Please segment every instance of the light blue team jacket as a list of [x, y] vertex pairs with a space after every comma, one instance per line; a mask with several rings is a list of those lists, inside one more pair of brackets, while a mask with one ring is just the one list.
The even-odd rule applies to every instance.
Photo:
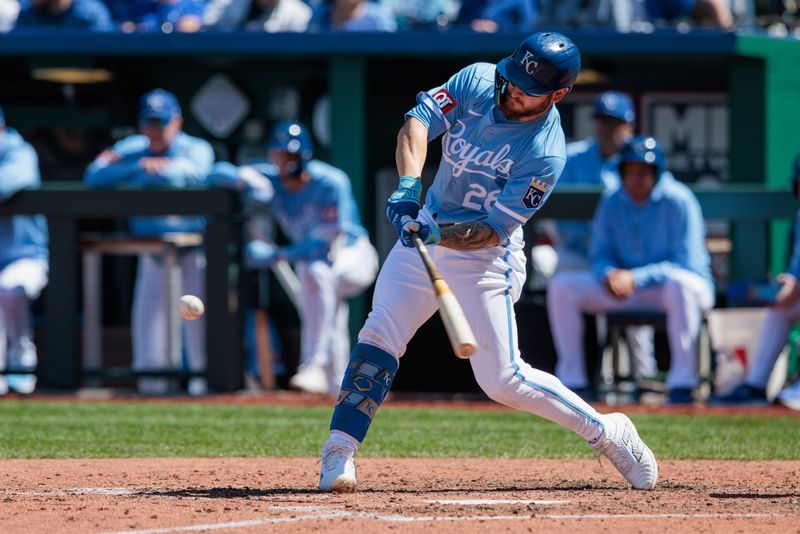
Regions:
[[[166, 153], [156, 155], [149, 152], [149, 141], [144, 135], [134, 135], [121, 140], [112, 147], [111, 151], [120, 157], [120, 161], [112, 161], [104, 154], [99, 155], [86, 170], [84, 180], [88, 187], [109, 187], [126, 186], [138, 188], [194, 188], [207, 186], [207, 177], [212, 167], [214, 159], [213, 149], [207, 141], [179, 132]], [[168, 216], [131, 218], [130, 229], [132, 234], [140, 236], [155, 236], [170, 232], [200, 232], [204, 230], [205, 221], [203, 217], [186, 217]], [[145, 157], [167, 157], [173, 160], [162, 175], [150, 175], [140, 167], [139, 160]]]
[[612, 267], [632, 270], [638, 289], [664, 283], [675, 269], [684, 269], [696, 273], [706, 280], [712, 293], [714, 288], [710, 267], [710, 260], [705, 244], [705, 226], [700, 206], [696, 198], [686, 185], [679, 182], [668, 172], [663, 172], [647, 201], [640, 205], [635, 204], [623, 186], [602, 199], [595, 215], [592, 225], [592, 242], [590, 257], [594, 272], [601, 280]]
[[[340, 246], [350, 246], [359, 239], [368, 235], [362, 224], [348, 175], [341, 170], [320, 160], [311, 160], [305, 164], [311, 179], [297, 192], [288, 191], [283, 185], [276, 166], [269, 163], [248, 165], [269, 180], [269, 187], [255, 188], [248, 184], [242, 192], [245, 200], [251, 206], [267, 208], [292, 243], [286, 250], [287, 257], [291, 260], [316, 260], [326, 257], [335, 239], [344, 236]], [[239, 181], [239, 168], [230, 163], [221, 161], [215, 165], [209, 179], [210, 183], [215, 186], [231, 187]]]
[[[27, 188], [38, 188], [40, 184], [40, 177], [37, 154], [31, 145], [26, 142], [15, 130], [8, 128], [0, 132], [0, 202], [4, 201], [18, 191]], [[46, 219], [40, 215], [17, 215], [8, 217], [0, 217], [0, 270], [17, 260], [25, 258], [33, 258], [48, 259], [48, 236]]]
[[[603, 159], [595, 138], [590, 138], [567, 144], [567, 161], [558, 182], [559, 189], [563, 190], [577, 186], [604, 186], [604, 194], [609, 194], [619, 188], [620, 182], [618, 167], [619, 163], [619, 156], [615, 155], [607, 159]], [[589, 251], [591, 231], [591, 222], [587, 220], [559, 220], [555, 222], [561, 240], [560, 245], [583, 257], [588, 257]]]

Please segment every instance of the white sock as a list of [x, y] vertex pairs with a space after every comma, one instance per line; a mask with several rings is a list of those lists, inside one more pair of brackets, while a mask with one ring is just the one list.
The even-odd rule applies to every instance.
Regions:
[[332, 430], [330, 434], [330, 439], [341, 441], [345, 441], [354, 447], [356, 451], [358, 450], [360, 443], [354, 438], [348, 434], [338, 430]]

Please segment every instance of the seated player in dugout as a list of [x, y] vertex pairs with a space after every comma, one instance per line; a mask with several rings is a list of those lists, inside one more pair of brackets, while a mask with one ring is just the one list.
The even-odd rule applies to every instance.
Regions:
[[[32, 373], [36, 368], [38, 360], [34, 341], [30, 305], [41, 293], [48, 281], [49, 264], [48, 235], [47, 223], [43, 215], [12, 215], [0, 217], [0, 371], [19, 371], [5, 375], [0, 375], [0, 396], [11, 390], [23, 394], [31, 394], [36, 388], [36, 376]], [[41, 182], [36, 150], [15, 130], [6, 125], [4, 112], [0, 107], [0, 204], [22, 189], [39, 188]]]
[[[605, 455], [635, 489], [654, 489], [659, 472], [654, 454], [639, 437], [632, 422], [624, 414], [601, 414], [552, 375], [529, 366], [519, 355], [514, 307], [525, 283], [525, 259], [522, 227], [547, 199], [565, 164], [565, 140], [556, 106], [572, 88], [580, 70], [580, 53], [573, 42], [557, 32], [541, 32], [529, 36], [512, 54], [496, 64], [476, 63], [463, 68], [441, 85], [417, 94], [417, 105], [407, 112], [397, 138], [395, 153], [400, 185], [387, 201], [386, 213], [399, 238], [383, 265], [376, 284], [371, 311], [354, 347], [332, 418], [329, 439], [323, 444], [319, 486], [322, 491], [346, 492], [357, 489], [355, 455], [388, 392], [410, 339], [421, 325], [437, 311], [437, 300], [427, 273], [411, 239], [415, 235], [429, 246], [430, 254], [461, 305], [479, 343], [469, 361], [477, 382], [490, 398], [505, 405], [540, 416], [572, 430], [598, 452]], [[422, 186], [420, 177], [427, 155], [428, 143], [442, 136], [442, 156], [433, 185], [428, 190], [424, 208], [420, 205]], [[447, 357], [441, 354], [428, 354], [424, 357]]]
[[313, 157], [313, 146], [310, 134], [302, 124], [294, 121], [284, 121], [275, 125], [267, 142], [267, 163], [238, 167], [226, 162], [217, 163], [211, 176], [211, 184], [236, 188], [242, 192], [246, 205], [266, 208], [292, 243], [287, 246], [279, 247], [272, 243], [255, 239], [246, 245], [245, 263], [249, 268], [265, 269], [282, 260], [295, 264], [300, 282], [301, 355], [299, 369], [288, 381], [291, 388], [311, 393], [337, 395], [349, 359], [350, 347], [348, 299], [360, 294], [374, 281], [378, 268], [378, 256], [361, 221], [348, 176], [341, 170]]
[[[214, 161], [213, 149], [206, 140], [184, 134], [182, 113], [176, 95], [161, 89], [147, 92], [141, 99], [138, 114], [138, 134], [124, 138], [97, 156], [87, 169], [84, 178], [87, 187], [105, 187], [130, 186], [144, 188], [172, 188], [205, 187]], [[165, 297], [166, 292], [167, 270], [161, 258], [152, 254], [140, 254], [134, 291], [132, 319], [133, 370], [155, 372], [171, 369], [167, 316], [177, 303], [168, 303]], [[202, 233], [206, 223], [204, 217], [165, 217], [133, 217], [128, 225], [132, 236], [155, 237], [170, 233]], [[196, 295], [203, 299], [205, 294], [205, 255], [202, 247], [186, 247], [181, 249], [178, 261], [181, 271], [182, 284], [181, 293]], [[181, 323], [189, 371], [200, 372], [206, 369], [205, 335], [205, 318]], [[169, 379], [158, 377], [140, 377], [136, 383], [140, 393], [158, 395], [170, 393]], [[207, 388], [205, 378], [196, 377], [189, 380], [188, 391], [194, 395], [204, 394]]]
[[549, 320], [558, 356], [555, 374], [572, 389], [585, 388], [589, 385], [583, 343], [583, 314], [628, 310], [656, 310], [666, 312], [671, 361], [666, 383], [668, 390], [667, 403], [686, 404], [693, 402], [693, 390], [698, 384], [696, 361], [697, 345], [703, 312], [713, 307], [715, 297], [709, 257], [705, 244], [705, 226], [699, 203], [689, 188], [676, 180], [666, 168], [663, 151], [654, 138], [646, 136], [632, 137], [620, 153], [620, 173], [623, 187], [602, 198], [593, 220], [590, 256], [593, 272], [573, 272], [556, 275], [549, 285], [547, 299]]
[[[774, 303], [768, 307], [755, 354], [748, 367], [746, 379], [727, 395], [715, 396], [710, 399], [711, 404], [728, 405], [767, 406], [770, 401], [767, 396], [767, 385], [777, 361], [786, 344], [792, 327], [800, 321], [800, 242], [800, 211], [798, 211], [794, 226], [794, 240], [787, 272], [778, 275], [773, 284], [777, 292], [774, 296]], [[794, 410], [800, 410], [800, 376], [795, 381], [779, 392], [774, 400]], [[792, 186], [795, 196], [800, 198], [800, 155], [794, 160]]]
[[[626, 94], [616, 91], [606, 91], [595, 100], [593, 114], [594, 136], [567, 144], [567, 160], [558, 184], [559, 189], [585, 185], [602, 186], [606, 195], [620, 188], [619, 153], [635, 132], [636, 115], [633, 102]], [[591, 220], [559, 220], [545, 220], [540, 226], [552, 244], [542, 244], [531, 247], [531, 274], [530, 287], [535, 290], [544, 288], [556, 273], [575, 271], [591, 271], [589, 252], [591, 240]], [[654, 377], [657, 373], [653, 341], [654, 329], [651, 325], [627, 326], [626, 335], [637, 378]], [[597, 392], [591, 387], [577, 387], [572, 390], [589, 402], [597, 400]], [[598, 317], [598, 330], [604, 330], [604, 321]]]

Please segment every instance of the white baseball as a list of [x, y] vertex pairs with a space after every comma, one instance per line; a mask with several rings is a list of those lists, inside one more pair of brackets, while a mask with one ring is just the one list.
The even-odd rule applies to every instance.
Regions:
[[179, 313], [184, 320], [194, 320], [200, 318], [204, 313], [204, 305], [202, 300], [196, 296], [192, 295], [183, 295], [179, 300], [178, 309]]

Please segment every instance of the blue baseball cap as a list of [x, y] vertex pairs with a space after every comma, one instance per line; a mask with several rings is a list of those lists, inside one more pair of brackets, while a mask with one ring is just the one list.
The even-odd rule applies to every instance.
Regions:
[[594, 110], [594, 117], [601, 116], [606, 116], [611, 117], [626, 123], [633, 123], [636, 118], [633, 104], [631, 100], [626, 94], [615, 91], [607, 91], [600, 95], [595, 103]]
[[140, 121], [151, 119], [160, 119], [164, 124], [181, 115], [181, 110], [177, 98], [170, 92], [160, 89], [156, 89], [143, 95], [140, 101], [139, 112], [138, 117]]

